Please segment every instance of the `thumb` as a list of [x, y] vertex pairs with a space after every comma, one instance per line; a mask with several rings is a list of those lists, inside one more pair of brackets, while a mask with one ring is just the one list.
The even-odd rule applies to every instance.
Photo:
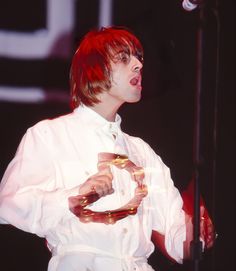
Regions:
[[204, 217], [205, 211], [205, 210], [204, 206], [200, 206], [200, 218]]
[[110, 163], [106, 162], [99, 162], [97, 168], [98, 166], [98, 174], [101, 175], [106, 175], [111, 177], [111, 178], [113, 177], [110, 165]]
[[99, 172], [102, 171], [106, 171], [111, 173], [110, 164], [112, 164], [108, 161], [99, 161], [97, 165], [98, 170]]

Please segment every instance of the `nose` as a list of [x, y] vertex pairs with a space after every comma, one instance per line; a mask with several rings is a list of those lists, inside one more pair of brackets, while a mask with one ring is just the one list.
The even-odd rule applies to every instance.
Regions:
[[134, 56], [132, 56], [132, 67], [133, 71], [138, 72], [140, 72], [143, 66], [143, 65], [139, 60], [139, 59]]

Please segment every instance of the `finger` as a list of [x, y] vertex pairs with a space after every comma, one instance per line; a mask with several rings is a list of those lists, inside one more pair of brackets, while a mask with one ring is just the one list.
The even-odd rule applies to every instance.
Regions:
[[204, 224], [204, 231], [203, 238], [204, 236], [203, 240], [205, 241], [206, 248], [211, 248], [213, 246], [215, 239], [215, 232], [213, 224], [212, 224], [210, 219], [207, 219]]
[[200, 232], [201, 238], [205, 241], [206, 232], [204, 219], [201, 219], [200, 222]]
[[110, 178], [104, 178], [101, 184], [103, 188], [104, 192], [104, 195], [108, 194], [112, 194], [114, 191], [112, 184], [112, 179]]
[[100, 163], [102, 164], [98, 164], [98, 174], [97, 172], [96, 176], [101, 175], [106, 175], [110, 177], [110, 178], [114, 178], [113, 177], [111, 169], [110, 164], [106, 163]]
[[200, 217], [203, 218], [204, 218], [205, 209], [204, 206], [200, 206]]
[[110, 170], [104, 169], [100, 172], [99, 172], [95, 175], [89, 178], [89, 181], [91, 185], [92, 186], [97, 187], [95, 186], [102, 185], [103, 183], [106, 184], [108, 186], [108, 190], [110, 190], [112, 188], [112, 184], [113, 176]]
[[80, 185], [79, 192], [80, 194], [84, 194], [97, 190], [96, 187], [99, 183], [99, 182], [103, 183], [104, 181], [109, 186], [109, 190], [112, 186], [112, 180], [113, 176], [106, 171], [106, 175], [105, 176], [105, 172], [102, 176], [101, 173], [98, 173], [88, 178], [84, 183]]
[[135, 190], [136, 195], [137, 195], [143, 198], [144, 197], [146, 196], [148, 192], [147, 187], [148, 186], [144, 185], [141, 187], [137, 187]]
[[112, 187], [112, 183], [113, 175], [111, 174], [107, 174], [103, 175], [99, 175], [95, 177], [93, 181], [95, 184], [96, 186], [99, 182], [99, 184], [103, 185], [103, 184], [108, 186], [110, 188]]
[[112, 194], [114, 191], [114, 189], [105, 182], [100, 182], [96, 184], [94, 188], [95, 188], [95, 190], [99, 195], [100, 196], [105, 196], [109, 194]]
[[209, 248], [211, 248], [213, 246], [215, 238], [214, 239], [214, 235], [208, 235], [205, 242], [206, 243], [206, 247]]
[[91, 180], [91, 184], [96, 191], [100, 196], [102, 196], [113, 193], [114, 191], [113, 187], [112, 186], [112, 180], [111, 176], [105, 175], [98, 175], [92, 178], [94, 179]]
[[97, 167], [99, 172], [105, 169], [111, 168], [110, 167], [111, 163], [108, 161], [99, 161], [97, 165]]
[[145, 170], [141, 167], [136, 167], [136, 166], [132, 168], [131, 176], [133, 180], [137, 182], [139, 184], [141, 184], [145, 176], [144, 171]]

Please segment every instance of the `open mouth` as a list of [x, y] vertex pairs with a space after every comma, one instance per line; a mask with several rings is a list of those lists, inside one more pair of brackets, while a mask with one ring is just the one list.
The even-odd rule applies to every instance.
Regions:
[[134, 77], [130, 80], [130, 84], [134, 86], [140, 86], [141, 88], [141, 83], [142, 79], [141, 75], [139, 75]]

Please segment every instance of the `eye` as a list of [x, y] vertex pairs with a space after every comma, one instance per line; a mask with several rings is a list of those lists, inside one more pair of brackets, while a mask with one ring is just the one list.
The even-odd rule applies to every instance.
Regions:
[[119, 60], [125, 64], [129, 63], [130, 59], [130, 54], [129, 54], [125, 52], [120, 52], [119, 55]]

